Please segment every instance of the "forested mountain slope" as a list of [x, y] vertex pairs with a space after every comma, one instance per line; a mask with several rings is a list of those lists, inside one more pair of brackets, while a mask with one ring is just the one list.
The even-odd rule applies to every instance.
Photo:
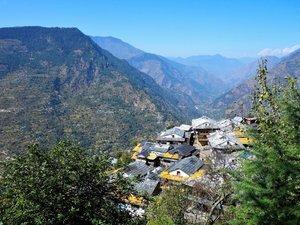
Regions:
[[[253, 92], [256, 82], [253, 76], [244, 82], [229, 91], [215, 100], [211, 106], [212, 110], [212, 114], [219, 115], [224, 115], [224, 113], [232, 116], [236, 114], [247, 114], [251, 106], [251, 93]], [[271, 61], [268, 66], [269, 70], [268, 78], [269, 77], [269, 83], [276, 82], [284, 83], [287, 76], [291, 76], [297, 78], [299, 81], [300, 75], [300, 50], [298, 50], [283, 58], [275, 64]]]
[[212, 74], [200, 67], [188, 66], [178, 63], [161, 56], [144, 52], [116, 38], [106, 37], [93, 37], [93, 40], [101, 47], [109, 51], [116, 56], [122, 59], [126, 59], [132, 66], [149, 75], [163, 88], [171, 92], [173, 96], [177, 98], [181, 107], [186, 109], [190, 115], [197, 116], [204, 110], [208, 102], [209, 102], [224, 91], [224, 82], [217, 78]]
[[81, 145], [104, 149], [114, 148], [122, 150], [130, 144], [130, 140], [143, 134], [154, 134], [170, 123], [181, 121], [185, 118], [185, 111], [180, 110], [176, 99], [156, 84], [152, 78], [132, 67], [126, 62], [115, 57], [95, 44], [90, 38], [75, 28], [15, 27], [17, 28], [0, 28], [0, 149], [11, 152], [18, 152], [23, 151], [26, 145], [33, 142], [53, 143], [62, 138], [70, 138], [78, 141]]

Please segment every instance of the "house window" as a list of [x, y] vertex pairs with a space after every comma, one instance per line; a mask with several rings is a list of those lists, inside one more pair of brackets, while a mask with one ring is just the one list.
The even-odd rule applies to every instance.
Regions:
[[177, 176], [180, 176], [181, 175], [180, 171], [177, 171]]

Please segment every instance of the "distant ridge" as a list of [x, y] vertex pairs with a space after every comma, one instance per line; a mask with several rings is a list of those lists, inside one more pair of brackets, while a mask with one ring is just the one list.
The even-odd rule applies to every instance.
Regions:
[[[226, 93], [222, 95], [213, 102], [211, 108], [214, 109], [212, 113], [217, 115], [221, 115], [227, 114], [228, 116], [238, 114], [247, 114], [247, 113], [251, 107], [251, 94], [254, 89], [255, 81], [254, 77], [256, 73], [253, 72], [253, 75], [248, 78], [248, 79], [237, 86], [238, 87], [233, 88]], [[300, 76], [300, 50], [298, 50], [281, 59], [274, 57], [266, 57], [268, 61], [269, 76], [269, 82], [285, 83], [285, 77], [290, 76], [295, 77], [299, 82]], [[253, 68], [257, 67], [258, 63], [257, 62]]]
[[109, 51], [116, 56], [122, 59], [126, 59], [131, 65], [143, 72], [151, 76], [160, 86], [169, 91], [177, 98], [180, 106], [189, 112], [189, 114], [194, 116], [199, 115], [205, 110], [207, 103], [213, 99], [216, 96], [221, 93], [224, 87], [223, 82], [212, 74], [200, 67], [188, 66], [175, 62], [162, 56], [144, 52], [126, 43], [119, 39], [110, 37], [98, 37], [92, 39], [100, 46]]
[[127, 43], [122, 41], [122, 40], [111, 36], [107, 37], [91, 36], [92, 40], [96, 43], [101, 47], [107, 50], [115, 56], [121, 59], [129, 59], [136, 56], [144, 53], [142, 50], [138, 49]]
[[232, 71], [233, 71], [245, 65], [246, 64], [239, 60], [238, 59], [225, 57], [219, 54], [215, 54], [217, 55], [200, 55], [192, 56], [184, 58], [179, 57], [177, 58], [172, 58], [176, 61], [185, 65], [192, 66], [201, 67], [225, 82], [227, 81], [228, 76], [230, 76]]

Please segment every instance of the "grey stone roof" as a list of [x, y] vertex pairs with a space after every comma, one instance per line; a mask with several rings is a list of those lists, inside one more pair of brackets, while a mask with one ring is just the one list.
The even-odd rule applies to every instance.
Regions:
[[182, 138], [184, 138], [185, 131], [178, 128], [178, 127], [174, 127], [165, 131], [160, 134], [160, 137], [162, 137], [170, 135], [177, 135], [181, 137]]
[[201, 129], [219, 129], [219, 127], [216, 121], [212, 119], [205, 116], [203, 116], [197, 119], [193, 119], [192, 122], [192, 126], [194, 130]]
[[190, 131], [191, 131], [192, 127], [191, 125], [183, 124], [181, 124], [178, 128], [187, 132]]
[[175, 142], [184, 142], [185, 140], [185, 138], [175, 138], [169, 137], [171, 138], [163, 137], [158, 137], [157, 140], [158, 141]]
[[168, 151], [170, 149], [170, 145], [165, 144], [161, 144], [150, 142], [144, 142], [142, 146], [142, 149], [138, 156], [140, 158], [145, 158], [152, 152], [160, 153], [164, 153]]
[[170, 146], [165, 144], [155, 144], [157, 145], [153, 146], [153, 150], [152, 150], [153, 152], [162, 153], [166, 153], [170, 148]]
[[134, 186], [134, 188], [139, 194], [143, 195], [147, 194], [145, 195], [152, 195], [159, 184], [159, 181], [157, 180], [147, 179], [143, 181], [138, 183]]
[[173, 164], [168, 170], [170, 172], [177, 170], [180, 170], [189, 175], [191, 175], [201, 168], [204, 164], [202, 160], [201, 160], [195, 156], [191, 156], [178, 161]]
[[229, 131], [231, 131], [233, 128], [233, 122], [229, 119], [223, 119], [217, 122], [217, 123], [220, 128], [220, 130]]
[[215, 149], [226, 150], [237, 150], [244, 149], [244, 147], [240, 142], [234, 135], [230, 133], [220, 132], [214, 132], [216, 133], [212, 133], [208, 138], [210, 146]]
[[153, 169], [152, 167], [145, 164], [144, 162], [138, 160], [131, 163], [125, 168], [124, 172], [127, 176], [131, 177], [138, 176], [144, 176]]
[[143, 142], [142, 145], [142, 149], [138, 156], [140, 158], [145, 158], [149, 155], [153, 148], [153, 146], [157, 143], [151, 142]]
[[182, 144], [177, 146], [176, 145], [173, 149], [172, 148], [169, 152], [173, 154], [177, 153], [181, 156], [187, 156], [191, 154], [195, 151], [195, 147], [190, 145]]
[[232, 121], [235, 125], [236, 124], [242, 123], [243, 119], [242, 117], [237, 116], [233, 118]]

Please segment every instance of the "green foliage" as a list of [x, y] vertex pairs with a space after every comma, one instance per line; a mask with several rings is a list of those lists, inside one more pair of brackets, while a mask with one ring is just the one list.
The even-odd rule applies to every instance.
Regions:
[[254, 98], [254, 114], [258, 119], [259, 123], [257, 129], [251, 132], [255, 140], [254, 146], [252, 152], [255, 157], [253, 160], [246, 160], [239, 171], [241, 176], [235, 181], [236, 197], [238, 203], [234, 210], [233, 219], [230, 224], [256, 224], [281, 225], [285, 224], [294, 225], [299, 223], [300, 219], [300, 157], [300, 92], [294, 79], [288, 78], [287, 86], [283, 88], [276, 86], [270, 86], [267, 82], [267, 73], [266, 62], [262, 61], [258, 71], [257, 79], [258, 83], [257, 89]]
[[75, 141], [84, 147], [113, 151], [128, 149], [130, 145], [130, 140], [146, 135], [150, 135], [164, 128], [167, 121], [181, 121], [185, 110], [180, 109], [175, 98], [157, 85], [153, 79], [130, 66], [125, 62], [116, 58], [96, 45], [90, 38], [75, 28], [16, 27], [18, 28], [0, 28], [0, 106], [6, 112], [1, 112], [0, 121], [0, 149], [7, 149], [9, 153], [16, 154], [25, 150], [28, 144], [37, 143], [48, 145], [53, 145], [63, 138]]
[[187, 223], [184, 218], [184, 214], [188, 202], [186, 198], [187, 194], [186, 190], [180, 187], [175, 187], [175, 186], [171, 188], [164, 191], [160, 197], [159, 197], [153, 202], [149, 205], [147, 213], [148, 225], [170, 224], [171, 225], [183, 225]]
[[3, 225], [38, 224], [103, 224], [107, 225], [112, 224], [130, 224], [134, 222], [130, 215], [123, 209], [120, 206], [122, 196], [127, 195], [130, 186], [119, 176], [112, 179], [109, 175], [110, 165], [109, 161], [106, 157], [89, 154], [82, 148], [75, 146], [68, 142], [61, 142], [53, 148], [49, 150], [42, 149], [36, 145], [29, 147], [27, 153], [14, 159], [4, 162], [4, 170], [1, 176], [0, 185], [0, 212]]
[[133, 153], [126, 151], [119, 151], [117, 154], [118, 160], [115, 166], [117, 167], [115, 168], [120, 168], [124, 167], [129, 164], [132, 160], [131, 159], [131, 154]]

